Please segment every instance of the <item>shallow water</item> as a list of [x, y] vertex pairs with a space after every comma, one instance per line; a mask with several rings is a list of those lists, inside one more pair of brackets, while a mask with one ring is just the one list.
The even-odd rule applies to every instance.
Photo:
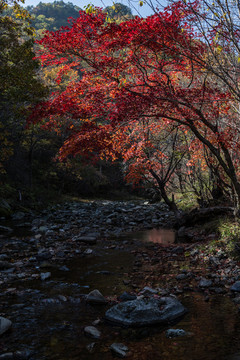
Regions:
[[[122, 282], [131, 270], [135, 255], [129, 251], [116, 249], [98, 249], [95, 254], [64, 262], [70, 271], [50, 270], [52, 274], [50, 281], [35, 280], [31, 281], [20, 281], [13, 286], [17, 289], [6, 295], [0, 296], [1, 304], [1, 314], [14, 321], [12, 331], [3, 335], [0, 340], [0, 354], [5, 352], [28, 349], [32, 351], [31, 360], [109, 360], [113, 358], [108, 346], [115, 342], [122, 342], [128, 346], [130, 350], [129, 359], [140, 360], [154, 359], [165, 360], [225, 360], [229, 354], [236, 352], [240, 349], [240, 318], [237, 308], [227, 296], [220, 295], [211, 297], [209, 302], [204, 301], [204, 296], [200, 293], [184, 293], [180, 299], [189, 311], [178, 323], [170, 327], [183, 329], [189, 332], [189, 336], [170, 339], [166, 338], [165, 333], [166, 328], [159, 327], [134, 329], [115, 327], [103, 321], [104, 313], [110, 306], [94, 305], [85, 304], [80, 295], [89, 293], [92, 289], [98, 289], [106, 296], [120, 295], [124, 291], [133, 290]], [[91, 325], [95, 319], [101, 319], [101, 323], [96, 326], [102, 333], [101, 339], [97, 340], [86, 337], [83, 330], [84, 326]], [[163, 234], [155, 236], [154, 232], [149, 231], [145, 233], [127, 235], [128, 239], [162, 239]], [[96, 343], [93, 354], [88, 352], [86, 346], [93, 342]], [[168, 243], [169, 239], [164, 239], [163, 244]]]
[[156, 244], [160, 244], [164, 246], [170, 245], [175, 243], [176, 241], [176, 234], [175, 230], [171, 229], [161, 228], [156, 228], [149, 230], [123, 234], [118, 237], [119, 239], [123, 240], [127, 240], [131, 239], [135, 240], [139, 240], [143, 242], [151, 242]]

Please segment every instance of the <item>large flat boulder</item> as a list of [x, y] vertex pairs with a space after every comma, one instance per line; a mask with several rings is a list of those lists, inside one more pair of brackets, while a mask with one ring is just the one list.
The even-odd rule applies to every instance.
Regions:
[[120, 325], [127, 326], [146, 326], [158, 324], [162, 324], [170, 322], [180, 317], [186, 313], [185, 307], [176, 299], [172, 297], [163, 297], [158, 299], [154, 298], [147, 299], [147, 298], [142, 299], [138, 299], [117, 304], [108, 310], [105, 314], [105, 319], [109, 321]]

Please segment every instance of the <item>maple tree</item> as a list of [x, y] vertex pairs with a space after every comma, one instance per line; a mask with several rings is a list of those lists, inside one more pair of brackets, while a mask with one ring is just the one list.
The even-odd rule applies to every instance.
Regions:
[[[81, 155], [92, 159], [103, 158], [111, 159], [122, 158], [128, 166], [128, 180], [135, 181], [143, 176], [153, 176], [164, 198], [166, 185], [180, 160], [184, 145], [175, 137], [174, 147], [178, 146], [178, 158], [175, 150], [170, 155], [169, 148], [165, 148], [160, 134], [173, 134], [177, 131], [194, 134], [191, 144], [191, 164], [198, 160], [199, 155], [205, 147], [221, 168], [221, 176], [233, 189], [237, 200], [240, 196], [239, 169], [238, 153], [239, 149], [238, 114], [232, 110], [237, 101], [232, 91], [222, 86], [214, 75], [209, 76], [206, 65], [209, 60], [208, 46], [199, 36], [194, 27], [197, 5], [188, 6], [182, 2], [177, 2], [164, 10], [144, 19], [137, 17], [119, 24], [106, 22], [106, 14], [99, 9], [79, 13], [79, 18], [73, 20], [69, 27], [65, 27], [55, 32], [48, 32], [40, 42], [41, 48], [39, 56], [44, 66], [62, 65], [56, 80], [60, 84], [64, 74], [73, 69], [82, 74], [81, 78], [72, 82], [64, 89], [52, 93], [50, 99], [33, 110], [30, 121], [35, 122], [44, 120], [46, 128], [59, 127], [64, 118], [68, 118], [70, 135], [60, 150], [60, 158], [63, 159], [70, 155]], [[208, 41], [219, 53], [219, 45], [216, 39], [216, 31], [208, 33]], [[174, 201], [167, 199], [169, 206], [175, 209]], [[173, 165], [169, 171], [169, 163]]]

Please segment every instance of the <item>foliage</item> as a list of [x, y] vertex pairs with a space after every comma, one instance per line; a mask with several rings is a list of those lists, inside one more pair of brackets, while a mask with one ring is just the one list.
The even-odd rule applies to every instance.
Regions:
[[230, 220], [226, 220], [219, 226], [218, 230], [220, 234], [220, 240], [222, 243], [224, 247], [227, 252], [234, 255], [238, 254], [239, 257], [240, 247], [240, 223], [237, 221], [232, 221], [232, 219]]
[[19, 148], [24, 131], [25, 122], [29, 106], [41, 100], [47, 93], [46, 89], [38, 78], [37, 73], [39, 66], [38, 61], [32, 59], [35, 55], [33, 51], [33, 30], [30, 25], [28, 13], [20, 7], [18, 3], [14, 2], [11, 13], [9, 15], [7, 2], [1, 2], [0, 13], [0, 30], [1, 34], [0, 47], [0, 112], [1, 116], [0, 123], [1, 134], [0, 151], [0, 172], [4, 173], [9, 159]]

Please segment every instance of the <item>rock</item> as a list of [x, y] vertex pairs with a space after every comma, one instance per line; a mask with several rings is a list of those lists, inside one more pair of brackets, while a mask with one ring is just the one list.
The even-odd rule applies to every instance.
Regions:
[[15, 266], [14, 265], [6, 261], [0, 261], [0, 270], [6, 270], [11, 268]]
[[1, 199], [0, 202], [0, 216], [3, 217], [1, 216], [5, 217], [9, 217], [11, 214], [11, 208], [7, 201], [3, 199]]
[[1, 355], [0, 356], [0, 360], [7, 360], [14, 359], [15, 358], [14, 353], [10, 352], [9, 353], [5, 353]]
[[41, 273], [40, 276], [41, 280], [44, 280], [42, 281], [49, 279], [51, 276], [51, 272], [47, 272], [45, 273]]
[[93, 250], [91, 249], [86, 249], [83, 254], [85, 255], [89, 255], [93, 253]]
[[110, 349], [115, 355], [121, 358], [125, 358], [127, 355], [128, 350], [129, 350], [127, 346], [121, 343], [113, 343], [112, 345], [111, 343]]
[[40, 226], [38, 230], [40, 233], [45, 233], [50, 229], [46, 226]]
[[167, 323], [176, 319], [185, 314], [186, 310], [183, 306], [177, 299], [170, 297], [163, 297], [159, 299], [152, 298], [148, 299], [138, 299], [131, 301], [124, 302], [116, 305], [109, 309], [105, 314], [105, 319], [111, 322], [116, 323], [121, 325], [132, 326], [145, 326], [157, 324]]
[[4, 226], [0, 226], [0, 233], [8, 233], [13, 232], [13, 229], [9, 227]]
[[184, 247], [180, 246], [178, 246], [174, 248], [171, 250], [172, 253], [177, 254], [183, 254], [185, 250]]
[[54, 265], [47, 261], [43, 261], [40, 265], [39, 267], [42, 269], [52, 268], [56, 267]]
[[28, 358], [32, 355], [32, 351], [28, 350], [24, 350], [22, 351], [16, 351], [14, 354], [14, 359], [19, 360], [25, 360], [30, 359]]
[[231, 291], [240, 292], [240, 281], [236, 281], [231, 287], [230, 289]]
[[64, 271], [67, 272], [71, 270], [65, 265], [64, 265], [60, 267], [59, 268], [60, 271]]
[[68, 301], [67, 300], [67, 298], [63, 295], [59, 294], [61, 295], [58, 295], [59, 300], [63, 301], [64, 302]]
[[106, 298], [101, 294], [99, 290], [96, 289], [92, 291], [87, 295], [86, 301], [89, 303], [102, 304], [107, 304], [108, 302]]
[[45, 249], [41, 249], [39, 251], [38, 250], [37, 259], [41, 261], [50, 259], [51, 257], [52, 259], [52, 254]]
[[97, 240], [98, 239], [94, 236], [75, 236], [75, 237], [71, 239], [74, 241], [83, 242], [89, 244], [87, 245], [96, 244]]
[[90, 352], [88, 353], [93, 353], [94, 351], [94, 350], [96, 343], [94, 342], [91, 343], [86, 346], [86, 349]]
[[8, 319], [0, 316], [0, 335], [1, 335], [7, 331], [9, 330], [12, 325], [12, 322]]
[[209, 280], [205, 278], [202, 278], [199, 283], [199, 287], [206, 288], [210, 287], [212, 284], [212, 280]]
[[127, 292], [125, 292], [119, 296], [118, 299], [123, 302], [126, 301], [131, 301], [136, 299], [138, 297], [135, 295], [130, 294]]
[[180, 274], [179, 273], [176, 277], [176, 280], [184, 280], [188, 278], [188, 275], [183, 273]]
[[183, 226], [179, 228], [177, 232], [177, 236], [178, 238], [182, 238], [185, 237], [186, 233], [186, 229], [185, 226]]
[[235, 304], [240, 304], [240, 296], [238, 296], [234, 298], [233, 301]]
[[157, 294], [158, 292], [158, 291], [147, 286], [145, 286], [140, 292], [140, 294], [146, 296], [146, 295], [150, 295]]
[[93, 338], [98, 339], [101, 337], [101, 333], [96, 327], [92, 326], [87, 326], [84, 328], [84, 332], [88, 335]]
[[22, 220], [26, 215], [26, 213], [22, 212], [17, 212], [13, 214], [12, 215], [12, 219], [15, 220]]
[[168, 329], [165, 333], [167, 338], [171, 338], [175, 337], [186, 336], [187, 334], [187, 332], [185, 330], [181, 329]]

